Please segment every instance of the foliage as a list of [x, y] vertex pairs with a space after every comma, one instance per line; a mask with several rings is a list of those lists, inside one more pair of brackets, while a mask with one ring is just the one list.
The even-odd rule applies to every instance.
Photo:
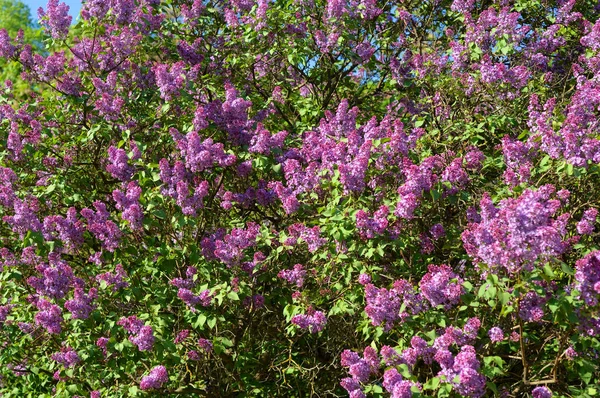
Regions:
[[[31, 19], [29, 8], [23, 2], [16, 0], [0, 0], [0, 26], [5, 29], [10, 37], [16, 37], [22, 29], [21, 40], [26, 43], [37, 46], [40, 51], [43, 48], [42, 43], [42, 33], [38, 26]], [[14, 84], [12, 92], [18, 97], [31, 89], [29, 84], [18, 79], [19, 65], [17, 62], [8, 62], [4, 58], [0, 60], [0, 82], [4, 82], [7, 80], [12, 80]]]

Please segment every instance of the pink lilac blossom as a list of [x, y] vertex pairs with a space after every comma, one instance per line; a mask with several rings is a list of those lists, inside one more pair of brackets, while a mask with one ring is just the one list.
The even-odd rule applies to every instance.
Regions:
[[212, 303], [212, 299], [213, 295], [209, 289], [204, 290], [198, 295], [194, 294], [191, 290], [184, 288], [179, 288], [177, 295], [183, 302], [193, 309], [197, 306], [200, 305], [204, 307], [208, 307]]
[[49, 216], [45, 217], [43, 223], [42, 232], [46, 240], [50, 241], [60, 239], [66, 246], [69, 250], [75, 250], [83, 244], [83, 235], [85, 228], [83, 221], [77, 219], [77, 210], [73, 207], [68, 209], [66, 218], [59, 215]]
[[108, 338], [104, 337], [99, 337], [96, 342], [96, 346], [100, 348], [102, 351], [104, 356], [107, 356], [107, 347], [109, 340]]
[[207, 339], [201, 338], [198, 341], [198, 346], [200, 347], [207, 353], [211, 352], [213, 349], [213, 345], [211, 341]]
[[48, 254], [49, 262], [39, 264], [34, 268], [43, 276], [39, 277], [30, 276], [27, 280], [28, 284], [36, 289], [37, 294], [59, 299], [62, 298], [68, 293], [71, 288], [74, 278], [73, 272], [70, 266], [66, 262], [61, 259], [59, 253], [53, 253]]
[[371, 277], [367, 274], [363, 273], [359, 275], [358, 282], [362, 285], [364, 286], [370, 283], [371, 283]]
[[519, 317], [525, 321], [532, 322], [540, 322], [544, 316], [544, 312], [543, 307], [548, 299], [541, 296], [534, 292], [529, 292], [521, 299], [519, 309]]
[[370, 375], [376, 372], [379, 367], [379, 359], [374, 351], [371, 347], [367, 347], [363, 353], [363, 359], [355, 352], [348, 350], [344, 350], [341, 355], [341, 365], [344, 367], [349, 367], [348, 372], [356, 382], [364, 383], [369, 380]]
[[438, 240], [439, 239], [445, 235], [445, 230], [444, 228], [440, 223], [436, 224], [431, 227], [429, 232], [431, 236], [434, 240]]
[[179, 331], [174, 340], [175, 345], [176, 344], [178, 344], [184, 341], [190, 335], [190, 331], [189, 329], [186, 329]]
[[36, 214], [39, 210], [39, 202], [36, 198], [28, 197], [27, 199], [23, 200], [15, 198], [13, 202], [13, 206], [14, 216], [5, 216], [1, 219], [10, 225], [14, 233], [18, 233], [21, 238], [22, 239], [28, 231], [38, 232], [42, 230], [42, 224]]
[[81, 215], [88, 221], [87, 230], [94, 235], [102, 244], [102, 248], [112, 253], [118, 247], [123, 233], [113, 221], [109, 220], [110, 214], [107, 210], [106, 205], [99, 201], [95, 201], [93, 204], [96, 211], [87, 208], [81, 209]]
[[320, 237], [321, 230], [319, 226], [315, 226], [310, 228], [301, 223], [297, 223], [290, 226], [288, 229], [290, 237], [296, 240], [301, 239], [307, 244], [309, 252], [313, 253], [320, 247], [327, 243], [326, 239]]
[[350, 395], [350, 397], [357, 398], [366, 398], [366, 396], [362, 390], [360, 386], [360, 383], [353, 378], [348, 377], [341, 380], [340, 384]]
[[6, 305], [0, 306], [0, 326], [5, 323], [8, 316], [12, 311], [12, 309], [16, 306], [14, 305], [8, 304]]
[[572, 346], [569, 346], [564, 352], [565, 357], [569, 360], [573, 360], [574, 358], [578, 356], [578, 354]]
[[169, 131], [176, 142], [181, 154], [185, 161], [184, 163], [187, 169], [193, 173], [200, 172], [210, 169], [216, 166], [225, 167], [232, 166], [238, 158], [234, 155], [225, 153], [223, 143], [215, 143], [210, 137], [202, 141], [200, 136], [197, 132], [193, 131], [184, 136], [179, 133], [176, 129], [173, 128]]
[[260, 227], [257, 223], [248, 223], [247, 228], [236, 228], [232, 229], [231, 233], [227, 235], [222, 239], [216, 240], [215, 243], [214, 256], [216, 257], [229, 267], [240, 265], [242, 259], [244, 255], [244, 250], [254, 246], [259, 233]]
[[[417, 314], [423, 311], [427, 308], [427, 302], [424, 297], [420, 293], [416, 293], [413, 286], [410, 282], [403, 280], [397, 280], [391, 289], [379, 288], [370, 283], [365, 285], [365, 299], [367, 304], [365, 307], [365, 312], [375, 326], [383, 325], [385, 330], [390, 330], [396, 322], [407, 318], [408, 316]], [[400, 310], [404, 304], [405, 311], [401, 313]]]

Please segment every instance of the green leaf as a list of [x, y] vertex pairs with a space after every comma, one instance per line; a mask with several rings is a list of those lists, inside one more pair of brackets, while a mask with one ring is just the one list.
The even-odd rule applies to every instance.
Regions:
[[207, 324], [212, 330], [215, 327], [217, 320], [215, 317], [212, 317], [208, 319]]
[[239, 301], [239, 297], [237, 293], [233, 291], [232, 291], [228, 293], [227, 292], [227, 297], [231, 300], [235, 301]]

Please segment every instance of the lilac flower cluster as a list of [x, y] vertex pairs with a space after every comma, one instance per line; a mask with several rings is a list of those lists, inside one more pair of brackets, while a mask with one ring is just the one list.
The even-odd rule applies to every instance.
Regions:
[[213, 349], [213, 345], [211, 341], [203, 338], [200, 338], [198, 341], [198, 346], [202, 348], [207, 353], [212, 351]]
[[289, 246], [297, 245], [299, 238], [307, 244], [309, 252], [313, 253], [322, 246], [328, 242], [325, 238], [320, 238], [321, 231], [319, 226], [315, 226], [310, 228], [303, 224], [299, 223], [290, 226], [288, 229], [290, 236], [286, 241], [285, 244]]
[[[335, 114], [327, 110], [317, 129], [306, 132], [301, 150], [291, 149], [284, 153], [280, 161], [283, 165], [286, 184], [276, 181], [270, 184], [282, 202], [286, 213], [291, 214], [298, 210], [300, 205], [299, 198], [302, 194], [313, 192], [319, 194], [323, 182], [339, 173], [339, 181], [343, 187], [346, 195], [356, 192], [362, 192], [366, 186], [365, 179], [370, 165], [382, 169], [403, 159], [414, 146], [420, 133], [416, 131], [410, 135], [405, 134], [403, 124], [390, 116], [383, 119], [378, 125], [375, 117], [363, 126], [357, 127], [356, 119], [358, 114], [358, 108], [350, 108], [347, 100], [341, 100]], [[375, 146], [374, 141], [386, 139], [386, 143]], [[374, 179], [371, 184], [377, 184]]]
[[156, 85], [160, 91], [160, 95], [165, 101], [169, 101], [178, 96], [185, 83], [194, 76], [189, 76], [185, 69], [185, 63], [182, 61], [171, 64], [156, 64], [153, 68], [154, 75], [156, 79]]
[[111, 146], [108, 150], [109, 159], [108, 157], [109, 164], [106, 166], [106, 170], [115, 178], [119, 179], [120, 181], [127, 182], [131, 179], [135, 171], [134, 167], [128, 164], [128, 157], [126, 152], [122, 149]]
[[192, 289], [197, 285], [197, 281], [194, 280], [194, 276], [197, 272], [196, 268], [190, 265], [186, 270], [186, 277], [184, 278], [177, 277], [172, 280], [171, 284], [179, 288], [177, 296], [194, 311], [194, 307], [201, 305], [205, 307], [209, 306], [211, 304], [213, 296], [212, 292], [208, 289], [204, 290], [198, 295], [194, 294], [191, 289]]
[[[486, 378], [478, 372], [480, 364], [476, 356], [475, 347], [468, 345], [461, 346], [461, 351], [455, 356], [452, 370], [454, 374], [447, 380], [453, 380], [457, 375], [460, 379], [455, 385], [457, 392], [463, 396], [474, 398], [482, 397], [485, 393], [486, 387]], [[449, 369], [445, 369], [448, 373], [452, 374]]]
[[494, 343], [500, 342], [504, 340], [504, 333], [501, 328], [497, 327], [492, 327], [488, 332], [488, 337], [489, 335], [491, 341]]
[[[185, 168], [184, 162], [176, 161], [172, 169], [166, 159], [162, 159], [159, 164], [160, 168], [160, 177], [163, 183], [161, 191], [162, 194], [176, 199], [177, 204], [181, 207], [183, 214], [193, 216], [195, 216], [198, 210], [204, 207], [203, 200], [209, 193], [209, 185], [208, 181], [194, 182], [193, 185], [190, 183], [191, 175]], [[190, 189], [192, 189], [192, 193], [190, 195]]]
[[248, 223], [246, 229], [238, 228], [232, 229], [231, 233], [227, 235], [222, 239], [216, 240], [215, 243], [214, 256], [220, 260], [229, 267], [239, 265], [244, 255], [244, 250], [254, 246], [260, 231], [260, 226], [255, 223]]
[[[125, 105], [125, 100], [115, 92], [118, 86], [118, 75], [115, 71], [111, 71], [106, 78], [106, 82], [98, 78], [93, 78], [92, 81], [96, 90], [96, 94], [100, 97], [96, 100], [95, 105], [100, 115], [104, 116], [105, 120], [110, 121], [115, 121], [119, 118], [123, 105]], [[123, 167], [128, 169], [127, 162], [127, 158], [123, 159], [123, 152], [118, 155], [121, 157], [120, 162]], [[112, 159], [111, 169], [117, 171], [120, 167], [112, 161], [117, 160], [118, 159]], [[117, 178], [111, 170], [107, 170]]]
[[[370, 319], [373, 325], [383, 325], [385, 330], [390, 330], [397, 321], [406, 319], [411, 315], [417, 314], [427, 309], [427, 302], [421, 293], [416, 293], [412, 284], [405, 280], [396, 280], [392, 289], [377, 288], [371, 283], [365, 284], [365, 299], [367, 304], [365, 307], [365, 312]], [[405, 311], [401, 312], [399, 311], [404, 304]]]
[[122, 218], [130, 223], [132, 229], [142, 229], [143, 212], [139, 202], [139, 199], [142, 191], [136, 181], [130, 181], [127, 186], [127, 190], [125, 194], [119, 190], [114, 190], [112, 194], [114, 200], [115, 200], [117, 209], [122, 210]]
[[294, 283], [298, 288], [302, 287], [304, 283], [304, 279], [306, 276], [306, 271], [301, 264], [296, 264], [293, 269], [289, 269], [283, 270], [278, 273], [278, 277], [284, 279], [290, 283]]
[[409, 220], [413, 218], [414, 213], [424, 192], [430, 191], [435, 183], [439, 180], [434, 171], [441, 168], [442, 162], [440, 156], [433, 156], [426, 159], [419, 165], [412, 164], [409, 159], [404, 159], [403, 170], [405, 177], [405, 183], [398, 188], [399, 199], [394, 213], [397, 217]]
[[328, 321], [325, 315], [322, 311], [310, 311], [306, 314], [295, 315], [291, 320], [292, 323], [303, 329], [308, 329], [312, 333], [316, 333], [322, 331]]
[[598, 210], [595, 208], [590, 208], [584, 212], [582, 218], [578, 223], [576, 227], [579, 234], [586, 235], [590, 235], [594, 232], [597, 214], [598, 214]]
[[116, 324], [123, 327], [130, 335], [129, 340], [138, 347], [139, 351], [148, 351], [152, 349], [155, 339], [152, 327], [150, 326], [144, 325], [143, 321], [133, 315], [133, 316], [121, 318]]
[[502, 149], [504, 157], [504, 161], [507, 167], [504, 176], [505, 181], [509, 186], [513, 187], [521, 183], [527, 183], [531, 175], [531, 170], [533, 166], [532, 161], [536, 153], [535, 151], [535, 147], [531, 142], [524, 143], [518, 140], [511, 139], [509, 136], [504, 136], [502, 140]]
[[117, 264], [115, 269], [115, 273], [107, 272], [96, 276], [96, 281], [100, 282], [103, 281], [109, 286], [113, 285], [113, 291], [116, 291], [120, 289], [128, 287], [129, 283], [124, 280], [128, 277], [126, 272], [121, 264]]
[[168, 382], [168, 375], [167, 371], [165, 367], [160, 365], [153, 368], [148, 375], [142, 377], [140, 384], [140, 389], [142, 390], [157, 389], [161, 388], [164, 384]]
[[40, 295], [58, 299], [62, 298], [67, 294], [70, 289], [74, 279], [73, 271], [69, 265], [61, 259], [59, 253], [49, 253], [49, 263], [42, 263], [36, 266], [36, 270], [42, 274], [42, 277], [38, 277], [32, 276], [27, 279], [28, 284], [36, 289], [36, 292]]
[[40, 299], [36, 301], [36, 305], [39, 311], [35, 316], [35, 323], [45, 328], [48, 333], [54, 334], [58, 334], [62, 331], [61, 323], [63, 319], [62, 316], [62, 310], [56, 305], [44, 299]]
[[42, 24], [55, 39], [60, 39], [65, 38], [68, 33], [72, 18], [68, 13], [69, 7], [66, 3], [62, 3], [57, 0], [49, 0], [48, 2], [46, 12], [41, 6], [38, 10], [38, 16]]
[[435, 224], [431, 227], [429, 232], [432, 238], [432, 239], [437, 240], [441, 238], [445, 235], [445, 231], [444, 227], [441, 224], [437, 223], [439, 224]]
[[55, 361], [61, 364], [66, 368], [72, 367], [79, 363], [81, 359], [77, 353], [70, 347], [62, 347], [60, 352], [55, 353], [50, 356]]
[[74, 291], [74, 298], [70, 300], [66, 301], [64, 307], [72, 313], [72, 319], [87, 319], [92, 311], [93, 311], [95, 307], [92, 302], [97, 298], [97, 288], [91, 288], [87, 295], [82, 288], [76, 288]]
[[77, 210], [72, 206], [67, 212], [67, 217], [65, 218], [59, 215], [49, 216], [45, 217], [43, 223], [42, 232], [46, 240], [50, 241], [60, 239], [65, 244], [67, 249], [74, 250], [78, 248], [83, 242], [83, 234], [85, 227], [82, 221], [77, 219]]
[[341, 355], [341, 366], [349, 368], [349, 373], [354, 381], [359, 383], [363, 383], [367, 382], [370, 376], [378, 371], [380, 366], [380, 360], [376, 350], [371, 347], [365, 347], [362, 358], [355, 352], [348, 350], [344, 350]]
[[387, 217], [389, 214], [389, 208], [383, 204], [378, 210], [374, 212], [372, 219], [367, 212], [360, 210], [356, 213], [356, 225], [360, 235], [368, 239], [372, 239], [377, 235], [384, 233], [388, 225], [388, 221]]
[[107, 356], [107, 347], [109, 340], [108, 338], [104, 337], [99, 337], [96, 342], [96, 346], [100, 348], [102, 351], [104, 356]]
[[42, 225], [36, 213], [39, 211], [39, 201], [33, 197], [28, 197], [27, 199], [23, 200], [15, 198], [13, 202], [13, 206], [14, 216], [5, 216], [1, 219], [12, 227], [13, 232], [18, 233], [21, 239], [23, 238], [28, 231], [39, 232], [42, 230]]
[[269, 155], [274, 149], [282, 149], [285, 139], [288, 135], [288, 131], [281, 131], [275, 134], [271, 134], [261, 123], [258, 123], [256, 131], [252, 137], [248, 151], [251, 153], [257, 153], [265, 155]]
[[177, 295], [183, 302], [193, 309], [195, 307], [199, 305], [205, 307], [209, 306], [212, 302], [212, 298], [213, 296], [210, 290], [206, 289], [196, 296], [191, 290], [184, 288], [179, 288]]
[[535, 387], [532, 391], [532, 397], [535, 398], [551, 398], [553, 394], [552, 394], [551, 390], [544, 386], [537, 386], [539, 387]]
[[587, 306], [594, 307], [598, 306], [600, 295], [600, 251], [594, 251], [576, 262], [576, 269], [575, 276], [576, 282], [574, 287], [580, 294], [580, 298], [584, 301]]
[[504, 268], [510, 273], [516, 273], [523, 269], [531, 271], [538, 260], [550, 259], [563, 253], [568, 246], [564, 239], [566, 232], [566, 224], [569, 217], [568, 213], [554, 218], [561, 205], [559, 200], [549, 199], [554, 191], [554, 186], [547, 185], [536, 191], [526, 190], [519, 198], [502, 200], [498, 209], [493, 205], [489, 196], [485, 195], [480, 202], [481, 210], [481, 221], [469, 225], [462, 235], [463, 244], [468, 254], [477, 260], [487, 264], [490, 268], [495, 269], [500, 267]]
[[[530, 125], [535, 126], [534, 135], [529, 139], [532, 141], [537, 139], [541, 141], [540, 148], [553, 158], [563, 157], [570, 164], [580, 167], [587, 167], [589, 162], [600, 163], [600, 142], [595, 135], [595, 111], [600, 101], [599, 89], [594, 81], [586, 79], [583, 68], [574, 63], [574, 74], [577, 78], [578, 83], [575, 91], [565, 112], [567, 116], [562, 123], [558, 132], [554, 131], [552, 124], [552, 111], [556, 104], [556, 98], [550, 98], [541, 111], [537, 94], [530, 97]], [[591, 69], [596, 69], [592, 64]]]
[[118, 226], [113, 221], [109, 220], [110, 214], [107, 210], [106, 205], [99, 201], [95, 201], [93, 204], [96, 211], [87, 208], [81, 209], [81, 214], [87, 221], [87, 230], [91, 233], [102, 243], [102, 248], [112, 253], [119, 245], [122, 233]]
[[411, 398], [413, 394], [412, 393], [412, 387], [417, 385], [409, 380], [404, 380], [400, 374], [395, 368], [391, 368], [384, 372], [384, 378], [383, 385], [386, 390], [390, 393], [392, 398]]
[[235, 155], [225, 153], [223, 143], [214, 143], [212, 139], [208, 138], [202, 141], [198, 133], [194, 131], [190, 132], [185, 136], [181, 135], [178, 131], [172, 128], [170, 132], [176, 143], [181, 155], [184, 159], [186, 168], [193, 173], [198, 173], [212, 168], [216, 165], [222, 167], [226, 167], [234, 165], [237, 159]]
[[519, 317], [525, 321], [532, 322], [540, 322], [544, 316], [544, 312], [543, 307], [549, 299], [547, 297], [543, 297], [539, 295], [535, 292], [531, 291], [526, 294], [520, 301], [519, 306]]
[[438, 266], [431, 264], [428, 268], [428, 272], [424, 275], [419, 284], [422, 295], [428, 300], [433, 307], [443, 305], [446, 310], [450, 308], [458, 303], [463, 292], [462, 284], [463, 280], [447, 265], [442, 265]]
[[250, 120], [248, 114], [249, 109], [252, 105], [252, 102], [239, 97], [238, 92], [232, 84], [226, 82], [225, 87], [225, 102], [215, 100], [204, 107], [206, 118], [212, 121], [220, 128], [227, 132], [229, 138], [234, 145], [249, 145], [252, 135], [249, 131], [250, 127], [254, 124], [254, 121]]
[[15, 306], [16, 305], [9, 304], [0, 306], [0, 326], [2, 326], [6, 322], [7, 318], [10, 314]]

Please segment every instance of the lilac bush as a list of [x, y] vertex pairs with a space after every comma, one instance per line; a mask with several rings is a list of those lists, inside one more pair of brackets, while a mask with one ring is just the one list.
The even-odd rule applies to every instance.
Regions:
[[524, 397], [595, 396], [600, 377], [600, 251], [597, 228], [600, 151], [598, 124], [600, 97], [600, 10], [594, 1], [504, 1], [454, 0], [404, 2], [321, 0], [276, 2], [265, 0], [120, 0], [84, 2], [78, 19], [61, 0], [52, 0], [38, 11], [40, 42], [0, 28], [0, 56], [12, 78], [0, 84], [0, 368], [1, 396], [177, 396]]

